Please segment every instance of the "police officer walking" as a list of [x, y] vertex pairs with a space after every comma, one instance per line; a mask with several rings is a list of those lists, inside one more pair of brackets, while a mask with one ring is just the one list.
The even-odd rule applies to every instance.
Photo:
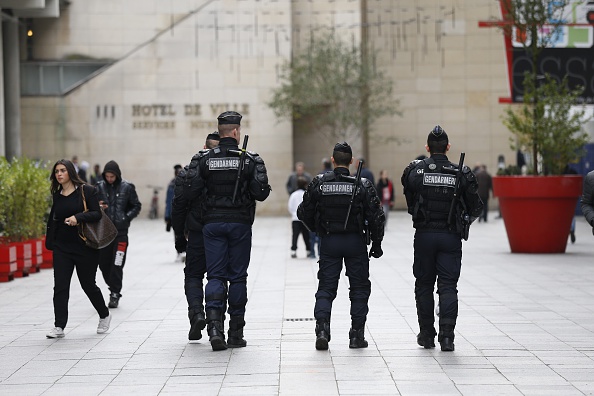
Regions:
[[[189, 167], [185, 166], [179, 173], [174, 181], [174, 193], [171, 214], [171, 221], [175, 237], [175, 247], [178, 254], [186, 252], [186, 257], [184, 271], [184, 288], [188, 306], [188, 315], [190, 323], [190, 329], [188, 335], [188, 340], [198, 340], [202, 338], [201, 330], [206, 326], [204, 307], [203, 302], [204, 298], [203, 281], [206, 271], [206, 262], [203, 233], [202, 208], [203, 200], [199, 197], [190, 201], [183, 194], [185, 180]], [[219, 142], [219, 133], [210, 133], [207, 137], [203, 148], [206, 150], [217, 147]]]
[[[317, 232], [321, 239], [318, 277], [319, 281], [314, 312], [316, 323], [316, 350], [327, 350], [330, 339], [330, 320], [333, 300], [336, 298], [343, 260], [350, 286], [349, 296], [351, 304], [350, 310], [352, 325], [349, 334], [349, 348], [365, 348], [369, 345], [364, 336], [364, 329], [368, 312], [368, 301], [371, 291], [371, 283], [369, 279], [369, 257], [382, 257], [381, 243], [384, 233], [385, 216], [373, 184], [366, 178], [359, 179], [349, 176], [349, 166], [352, 162], [352, 148], [344, 141], [335, 145], [331, 160], [335, 170], [317, 176], [310, 183], [298, 208], [298, 218], [312, 231]], [[368, 256], [366, 241], [368, 235], [373, 242]]]
[[442, 351], [454, 351], [454, 330], [458, 313], [457, 283], [460, 275], [462, 254], [462, 238], [467, 239], [469, 226], [482, 213], [483, 205], [477, 193], [478, 186], [475, 175], [466, 165], [459, 170], [459, 165], [451, 163], [446, 155], [450, 147], [447, 133], [438, 125], [428, 134], [426, 149], [430, 154], [430, 158], [415, 160], [406, 167], [401, 178], [409, 212], [412, 216], [413, 226], [416, 230], [414, 240], [414, 254], [413, 273], [415, 277], [415, 296], [420, 332], [417, 337], [417, 343], [425, 348], [435, 348], [434, 338], [436, 334], [434, 323], [434, 286], [437, 279], [437, 292], [439, 296], [439, 340]]
[[[213, 351], [228, 349], [227, 347], [245, 347], [247, 342], [243, 339], [244, 317], [247, 300], [247, 271], [250, 259], [252, 230], [255, 213], [256, 201], [263, 201], [269, 196], [270, 188], [264, 162], [258, 154], [245, 151], [245, 146], [240, 150], [238, 146], [241, 134], [240, 122], [242, 117], [238, 112], [227, 111], [218, 116], [218, 128], [220, 136], [219, 146], [213, 149], [202, 151], [195, 155], [190, 162], [183, 184], [183, 195], [188, 201], [201, 200], [204, 241], [208, 282], [205, 289], [207, 331]], [[224, 315], [227, 305], [230, 318], [227, 343], [224, 334]]]

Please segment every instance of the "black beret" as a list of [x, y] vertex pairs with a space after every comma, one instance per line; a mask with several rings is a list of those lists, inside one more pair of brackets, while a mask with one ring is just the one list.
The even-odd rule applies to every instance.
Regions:
[[433, 129], [429, 134], [427, 140], [428, 144], [430, 142], [444, 141], [444, 140], [449, 143], [448, 135], [447, 135], [445, 131], [441, 126], [437, 125]]
[[218, 132], [214, 132], [207, 135], [206, 140], [214, 140], [218, 141], [220, 140], [220, 136]]
[[352, 150], [350, 145], [345, 141], [344, 141], [340, 143], [336, 143], [336, 144], [334, 147], [334, 151], [347, 153], [352, 154]]
[[217, 117], [219, 126], [220, 125], [229, 124], [236, 125], [240, 125], [241, 119], [242, 119], [242, 115], [234, 111], [227, 111], [222, 113]]

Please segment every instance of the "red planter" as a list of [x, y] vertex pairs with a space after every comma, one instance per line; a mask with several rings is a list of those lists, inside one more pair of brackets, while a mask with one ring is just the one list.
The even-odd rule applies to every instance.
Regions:
[[43, 246], [43, 240], [40, 238], [34, 239], [27, 241], [32, 243], [32, 265], [30, 269], [30, 273], [35, 273], [40, 271], [43, 260], [42, 254]]
[[17, 269], [14, 274], [15, 278], [25, 277], [29, 275], [32, 265], [32, 251], [33, 247], [31, 241], [26, 241], [22, 242], [15, 242], [17, 249]]
[[575, 209], [576, 203], [582, 192], [582, 175], [565, 175], [563, 176], [499, 176], [493, 177], [493, 193], [499, 200], [500, 211], [504, 221], [508, 239], [512, 253], [564, 253], [566, 248], [570, 228]]
[[42, 237], [42, 261], [41, 268], [44, 269], [48, 269], [53, 268], [53, 252], [45, 248], [45, 240], [46, 236]]
[[17, 269], [17, 249], [15, 245], [11, 244], [0, 244], [0, 282], [5, 282], [10, 281], [14, 279], [14, 274]]

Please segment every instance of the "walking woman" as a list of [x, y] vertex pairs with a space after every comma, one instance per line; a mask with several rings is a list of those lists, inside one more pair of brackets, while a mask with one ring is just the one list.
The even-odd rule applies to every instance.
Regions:
[[[77, 225], [82, 222], [97, 222], [101, 217], [98, 199], [94, 188], [86, 185], [79, 177], [72, 162], [68, 160], [62, 159], [54, 164], [50, 177], [53, 203], [47, 225], [46, 248], [53, 251], [54, 281], [54, 292], [53, 299], [55, 319], [54, 326], [47, 334], [47, 338], [63, 338], [68, 318], [68, 305], [71, 279], [75, 268], [81, 287], [99, 314], [98, 334], [104, 334], [109, 328], [111, 317], [100, 289], [96, 284], [96, 274], [98, 266], [99, 251], [86, 246], [83, 240], [79, 237]], [[84, 213], [82, 190], [84, 190], [84, 195], [88, 210]]]

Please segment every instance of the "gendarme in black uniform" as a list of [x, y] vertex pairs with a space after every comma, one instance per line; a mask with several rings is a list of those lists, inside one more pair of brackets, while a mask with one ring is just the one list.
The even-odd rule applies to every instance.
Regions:
[[[221, 114], [218, 118], [220, 139], [219, 146], [213, 149], [202, 151], [194, 156], [189, 164], [184, 183], [183, 194], [187, 201], [201, 200], [203, 231], [208, 283], [205, 289], [206, 313], [207, 328], [213, 350], [222, 350], [228, 347], [243, 347], [247, 345], [243, 337], [245, 307], [247, 302], [247, 271], [250, 259], [252, 229], [257, 201], [264, 201], [271, 192], [264, 162], [257, 153], [247, 152], [244, 159], [244, 168], [240, 175], [237, 194], [233, 201], [241, 151], [238, 146], [240, 135], [240, 122], [242, 117], [238, 112], [229, 111]], [[227, 304], [230, 317], [227, 343], [224, 334], [224, 314]]]
[[416, 279], [415, 286], [415, 295], [420, 332], [417, 338], [418, 344], [426, 348], [435, 347], [434, 338], [436, 334], [434, 326], [434, 286], [437, 278], [437, 291], [439, 295], [439, 339], [442, 351], [454, 351], [454, 329], [458, 312], [457, 284], [461, 271], [463, 219], [468, 227], [481, 213], [483, 205], [477, 193], [478, 186], [475, 176], [468, 167], [463, 166], [460, 181], [460, 201], [455, 205], [452, 220], [448, 221], [456, 184], [456, 175], [448, 169], [458, 169], [458, 165], [450, 162], [445, 154], [450, 147], [447, 135], [440, 126], [436, 126], [429, 134], [426, 148], [431, 154], [430, 158], [412, 161], [405, 169], [401, 179], [409, 212], [412, 216], [413, 226], [415, 228], [413, 273]]
[[[204, 298], [203, 285], [203, 280], [206, 273], [206, 262], [203, 233], [202, 208], [203, 201], [199, 198], [191, 200], [185, 199], [184, 188], [186, 177], [189, 167], [185, 166], [177, 175], [174, 181], [174, 189], [171, 213], [171, 222], [175, 235], [175, 247], [178, 253], [186, 252], [186, 257], [184, 271], [184, 289], [188, 305], [188, 316], [190, 323], [190, 329], [188, 335], [189, 340], [198, 340], [202, 338], [201, 331], [206, 325], [203, 302]], [[212, 133], [207, 136], [204, 148], [213, 148], [217, 146], [220, 138], [218, 133]]]
[[[352, 326], [349, 335], [351, 348], [361, 348], [369, 346], [364, 337], [364, 328], [368, 311], [368, 301], [371, 290], [371, 284], [369, 278], [369, 257], [379, 258], [382, 254], [381, 245], [384, 233], [385, 216], [373, 184], [368, 180], [363, 178], [357, 187], [347, 224], [344, 228], [352, 193], [357, 179], [350, 176], [348, 167], [352, 162], [352, 151], [347, 142], [336, 144], [332, 159], [334, 170], [315, 177], [309, 185], [297, 212], [299, 219], [312, 231], [316, 231], [321, 239], [318, 277], [319, 281], [314, 312], [316, 320], [316, 349], [327, 350], [330, 339], [330, 324], [332, 304], [336, 297], [343, 259], [346, 267], [346, 274], [349, 278]], [[366, 222], [373, 243], [368, 257], [364, 231]]]

